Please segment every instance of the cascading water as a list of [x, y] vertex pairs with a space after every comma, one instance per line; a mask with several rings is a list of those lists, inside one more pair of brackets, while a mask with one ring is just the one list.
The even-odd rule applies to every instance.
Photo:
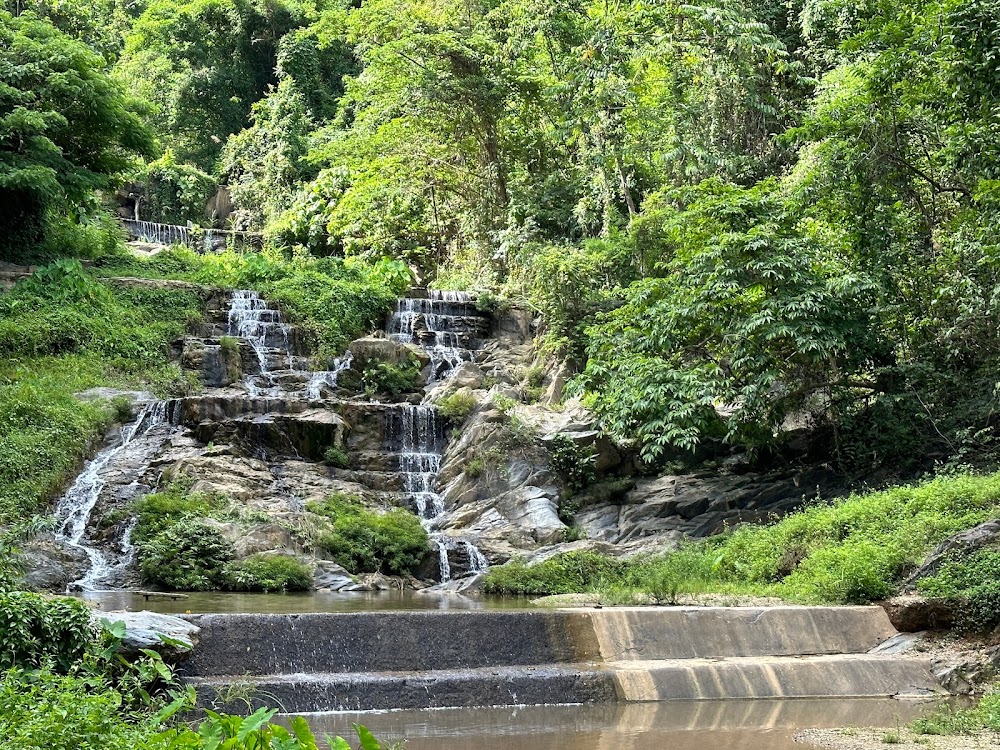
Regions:
[[334, 360], [334, 369], [325, 371], [315, 371], [311, 374], [306, 389], [307, 398], [311, 400], [317, 400], [322, 398], [322, 391], [324, 387], [335, 388], [338, 384], [338, 380], [339, 374], [345, 370], [349, 369], [353, 361], [353, 355], [349, 350], [344, 356]]
[[[88, 558], [89, 566], [84, 576], [69, 585], [70, 590], [93, 591], [99, 585], [108, 585], [111, 579], [127, 565], [131, 550], [130, 534], [131, 528], [127, 529], [120, 542], [120, 550], [113, 560], [105, 553], [88, 543], [87, 532], [89, 521], [106, 483], [105, 475], [141, 438], [145, 438], [162, 425], [169, 425], [167, 402], [148, 403], [143, 407], [135, 421], [122, 427], [120, 443], [105, 448], [86, 464], [83, 471], [57, 504], [55, 515], [59, 523], [55, 535], [56, 539], [83, 552]], [[173, 430], [172, 424], [170, 429], [163, 430], [150, 441], [149, 450], [154, 451], [167, 440]]]
[[403, 343], [415, 343], [425, 347], [430, 357], [430, 382], [442, 380], [453, 370], [464, 362], [473, 359], [471, 348], [478, 332], [475, 326], [476, 316], [471, 296], [463, 292], [433, 290], [428, 292], [428, 298], [402, 298], [397, 301], [397, 308], [389, 321], [386, 332], [390, 339]]
[[244, 383], [251, 396], [276, 395], [277, 387], [270, 358], [277, 353], [289, 370], [293, 364], [292, 347], [290, 341], [291, 326], [285, 324], [279, 310], [271, 308], [256, 292], [249, 290], [237, 290], [232, 292], [227, 327], [229, 335], [242, 338], [250, 344], [258, 360], [259, 375], [246, 377]]
[[433, 531], [433, 522], [445, 511], [443, 497], [435, 491], [434, 484], [441, 465], [442, 454], [446, 443], [443, 426], [434, 407], [425, 405], [398, 405], [390, 414], [389, 434], [399, 437], [398, 469], [403, 478], [403, 490], [412, 502], [433, 544], [438, 548], [439, 576], [442, 582], [451, 581], [452, 575], [448, 552], [460, 546], [468, 553], [471, 572], [475, 573], [485, 571], [489, 564], [484, 555], [469, 541], [451, 539]]

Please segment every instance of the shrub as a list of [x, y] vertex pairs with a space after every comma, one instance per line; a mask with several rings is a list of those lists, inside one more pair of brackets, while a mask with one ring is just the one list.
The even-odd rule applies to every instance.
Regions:
[[969, 631], [986, 631], [995, 628], [1000, 622], [1000, 551], [993, 549], [980, 549], [964, 558], [953, 558], [942, 565], [937, 575], [919, 580], [916, 587], [920, 592], [931, 597], [956, 601], [957, 623], [959, 629]]
[[323, 461], [327, 464], [339, 469], [347, 469], [350, 465], [350, 456], [348, 452], [339, 446], [330, 446], [323, 452]]
[[600, 583], [610, 579], [620, 579], [626, 565], [605, 555], [589, 552], [571, 552], [556, 556], [535, 565], [527, 565], [523, 560], [515, 559], [502, 566], [491, 568], [485, 577], [484, 588], [485, 593], [548, 595], [580, 592], [591, 590]]
[[171, 524], [150, 538], [136, 544], [142, 580], [146, 583], [162, 585], [171, 589], [200, 591], [221, 588], [225, 582], [224, 567], [234, 556], [233, 546], [223, 538], [220, 532], [201, 521], [190, 518], [184, 518]]
[[313, 573], [310, 566], [292, 557], [273, 554], [258, 554], [239, 561], [228, 563], [223, 570], [225, 581], [225, 588], [235, 591], [259, 591], [266, 592], [289, 591], [306, 591], [312, 589]]
[[147, 495], [134, 503], [133, 509], [137, 517], [137, 522], [132, 532], [131, 538], [137, 545], [150, 539], [181, 519], [211, 516], [221, 507], [221, 501], [218, 496], [207, 493], [198, 493], [188, 494], [182, 484], [175, 483], [160, 492]]
[[443, 416], [451, 420], [458, 422], [465, 420], [478, 404], [476, 397], [471, 392], [458, 390], [444, 397], [438, 401], [437, 406], [438, 412]]
[[0, 593], [0, 671], [22, 667], [30, 669], [49, 667], [61, 672], [68, 671], [81, 662], [94, 638], [94, 632], [90, 623], [90, 610], [82, 600], [65, 597], [49, 597], [27, 592]]
[[149, 748], [155, 733], [153, 722], [140, 723], [126, 719], [122, 708], [124, 696], [100, 678], [92, 675], [79, 677], [59, 676], [48, 671], [30, 672], [12, 670], [0, 677], [0, 734], [8, 748], [59, 750], [129, 750]]
[[551, 464], [554, 470], [560, 475], [571, 490], [579, 490], [594, 482], [596, 478], [596, 453], [592, 446], [581, 446], [565, 434], [557, 434], [547, 444]]
[[330, 553], [335, 561], [353, 573], [378, 572], [399, 575], [411, 574], [423, 561], [429, 550], [427, 534], [416, 515], [403, 509], [395, 509], [382, 513], [366, 510], [350, 495], [331, 496], [321, 503], [312, 503], [307, 507], [310, 511], [324, 516], [332, 522], [330, 530], [319, 535], [318, 544]]
[[395, 397], [402, 393], [416, 390], [419, 382], [420, 369], [418, 361], [414, 358], [401, 365], [384, 362], [370, 363], [364, 370], [362, 374], [362, 385], [366, 395], [373, 396], [384, 394], [388, 394]]

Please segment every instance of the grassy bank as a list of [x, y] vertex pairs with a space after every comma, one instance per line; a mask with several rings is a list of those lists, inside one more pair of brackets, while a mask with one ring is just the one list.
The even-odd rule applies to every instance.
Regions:
[[[941, 477], [915, 485], [858, 495], [832, 502], [819, 502], [768, 526], [745, 526], [731, 533], [687, 545], [676, 552], [624, 561], [592, 553], [567, 553], [531, 567], [518, 560], [490, 570], [485, 585], [487, 592], [513, 594], [595, 593], [611, 601], [628, 601], [636, 598], [667, 603], [682, 594], [714, 592], [776, 596], [793, 602], [853, 604], [875, 601], [893, 595], [901, 582], [936, 544], [956, 532], [1000, 515], [1000, 474], [986, 476], [964, 475]], [[951, 596], [962, 597], [961, 584], [953, 584]]]
[[253, 289], [280, 305], [286, 316], [310, 337], [319, 356], [332, 357], [340, 354], [349, 341], [369, 332], [391, 308], [397, 296], [408, 288], [412, 280], [408, 267], [401, 262], [384, 260], [374, 264], [331, 257], [316, 257], [269, 248], [260, 253], [225, 252], [217, 255], [201, 255], [183, 247], [175, 247], [147, 260], [126, 255], [108, 256], [95, 262], [95, 271], [102, 276], [132, 276], [191, 281], [229, 288]]
[[117, 416], [122, 405], [103, 402], [81, 402], [72, 394], [96, 386], [143, 388], [165, 393], [189, 387], [177, 367], [168, 362], [169, 344], [201, 316], [201, 302], [196, 294], [187, 291], [116, 287], [99, 281], [72, 261], [60, 261], [16, 285], [10, 293], [0, 296], [0, 525], [38, 511], [64, 485], [94, 442]]

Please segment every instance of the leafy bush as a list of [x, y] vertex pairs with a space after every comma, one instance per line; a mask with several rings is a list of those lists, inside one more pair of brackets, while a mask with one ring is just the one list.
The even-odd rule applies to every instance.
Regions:
[[258, 591], [267, 592], [290, 591], [306, 591], [312, 589], [313, 573], [309, 566], [292, 557], [274, 554], [259, 554], [237, 561], [229, 563], [223, 568], [223, 576], [225, 580], [225, 588], [234, 591]]
[[336, 468], [347, 469], [350, 465], [350, 455], [344, 448], [337, 446], [330, 446], [324, 450], [323, 457], [324, 462]]
[[27, 592], [0, 593], [0, 670], [9, 670], [21, 667], [29, 669], [48, 667], [60, 672], [65, 672], [79, 665], [94, 639], [95, 633], [90, 623], [90, 610], [82, 600], [65, 597], [49, 597]]
[[917, 581], [917, 590], [930, 597], [956, 601], [957, 619], [956, 624], [960, 629], [970, 631], [988, 631], [1000, 624], [1000, 550], [986, 548], [978, 550], [965, 558], [957, 557], [947, 561], [942, 565], [937, 575]]
[[147, 495], [135, 502], [132, 508], [138, 519], [130, 537], [137, 544], [144, 543], [181, 519], [211, 516], [221, 508], [222, 500], [218, 496], [207, 493], [188, 493], [182, 484], [174, 483], [162, 491]]
[[140, 572], [144, 583], [161, 585], [172, 589], [200, 591], [222, 588], [226, 582], [224, 567], [234, 556], [233, 546], [223, 538], [220, 532], [200, 520], [189, 518], [182, 518], [146, 539], [135, 544], [140, 563]]
[[581, 445], [565, 434], [557, 434], [546, 445], [552, 467], [560, 475], [571, 490], [580, 490], [594, 482], [596, 478], [596, 464], [597, 454], [593, 447]]
[[527, 565], [523, 560], [515, 559], [501, 566], [492, 568], [487, 574], [484, 585], [484, 592], [498, 594], [558, 594], [588, 591], [608, 581], [620, 579], [625, 567], [623, 563], [605, 555], [589, 552], [571, 552], [556, 556], [535, 565]]
[[429, 551], [428, 537], [419, 520], [413, 513], [402, 509], [394, 509], [384, 513], [367, 511], [351, 496], [330, 496], [321, 503], [312, 503], [306, 508], [332, 521], [330, 530], [319, 535], [318, 544], [332, 555], [334, 560], [352, 573], [381, 572], [398, 575], [410, 574], [422, 563]]
[[420, 371], [419, 363], [414, 357], [400, 365], [384, 362], [368, 363], [362, 374], [362, 383], [365, 393], [370, 396], [386, 394], [396, 397], [403, 393], [415, 391], [418, 387]]
[[467, 391], [458, 390], [444, 397], [438, 401], [436, 405], [439, 413], [446, 418], [460, 422], [467, 418], [472, 411], [477, 407], [478, 402], [475, 396], [471, 393]]
[[29, 750], [44, 748], [51, 750], [133, 750], [149, 748], [155, 734], [155, 724], [127, 719], [122, 710], [125, 697], [97, 675], [59, 676], [47, 671], [31, 672], [12, 670], [0, 677], [0, 704], [4, 707], [0, 714], [0, 733], [8, 747]]
[[182, 225], [189, 221], [204, 225], [206, 217], [206, 205], [215, 189], [215, 180], [209, 175], [194, 166], [177, 162], [173, 150], [168, 148], [159, 159], [145, 166], [137, 179], [144, 184], [144, 200], [140, 214], [143, 219], [156, 222]]

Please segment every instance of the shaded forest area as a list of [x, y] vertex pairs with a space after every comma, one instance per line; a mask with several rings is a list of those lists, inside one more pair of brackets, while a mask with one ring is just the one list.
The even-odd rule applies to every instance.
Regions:
[[527, 301], [543, 315], [546, 348], [577, 373], [571, 384], [617, 439], [633, 443], [651, 467], [734, 452], [753, 462], [821, 460], [849, 472], [897, 477], [932, 469], [996, 464], [997, 359], [1000, 354], [1000, 4], [997, 0], [742, 2], [523, 2], [256, 0], [6, 0], [0, 13], [0, 261], [41, 262], [68, 255], [103, 263], [121, 244], [112, 218], [119, 186], [139, 185], [144, 220], [207, 224], [206, 204], [224, 185], [233, 205], [229, 226], [264, 233], [271, 254], [405, 261], [425, 283], [490, 293], [484, 299]]

